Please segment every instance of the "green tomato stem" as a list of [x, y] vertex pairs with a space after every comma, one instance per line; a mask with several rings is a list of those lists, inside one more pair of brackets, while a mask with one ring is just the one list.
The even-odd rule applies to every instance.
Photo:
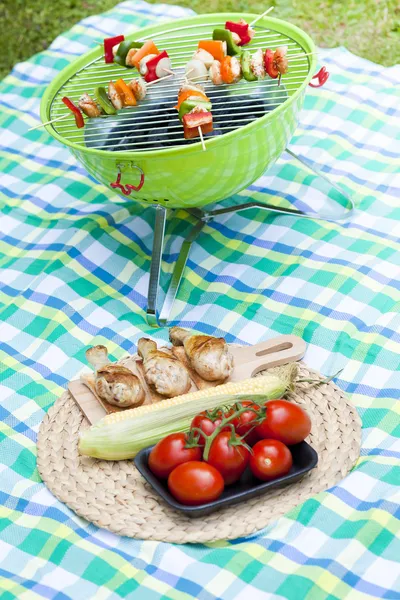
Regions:
[[204, 447], [203, 458], [206, 462], [208, 460], [210, 448], [214, 440], [221, 431], [229, 424], [232, 428], [232, 436], [234, 436], [234, 427], [231, 421], [235, 419], [243, 413], [249, 411], [251, 411], [258, 415], [264, 407], [260, 407], [260, 412], [250, 407], [246, 407], [242, 406], [242, 408], [233, 413], [229, 417], [225, 417], [212, 433], [208, 436], [203, 436], [206, 437], [206, 442]]

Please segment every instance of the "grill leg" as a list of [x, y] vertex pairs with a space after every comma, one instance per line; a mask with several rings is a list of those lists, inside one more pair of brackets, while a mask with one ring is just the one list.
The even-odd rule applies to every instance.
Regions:
[[149, 325], [153, 327], [166, 326], [171, 312], [187, 261], [192, 243], [195, 241], [206, 223], [207, 219], [203, 219], [203, 213], [196, 209], [187, 211], [198, 220], [197, 221], [182, 244], [178, 259], [175, 264], [171, 278], [159, 316], [158, 314], [158, 293], [160, 285], [160, 278], [167, 210], [161, 206], [157, 206], [156, 213], [152, 254], [148, 292], [147, 320]]
[[330, 221], [336, 222], [348, 219], [352, 214], [355, 207], [352, 199], [341, 187], [337, 185], [325, 174], [315, 169], [310, 161], [299, 156], [287, 148], [286, 152], [298, 161], [309, 170], [329, 184], [338, 194], [341, 198], [341, 202], [345, 206], [336, 216], [328, 213], [310, 213], [295, 209], [278, 207], [273, 205], [256, 201], [251, 202], [230, 207], [212, 210], [205, 213], [205, 217], [210, 219], [222, 214], [241, 211], [253, 208], [259, 208], [282, 214], [287, 214], [310, 219]]
[[161, 206], [157, 206], [156, 209], [153, 244], [150, 271], [148, 291], [147, 322], [148, 320], [149, 325], [156, 327], [157, 325], [157, 316], [156, 312], [159, 287], [164, 238], [166, 221], [167, 210]]
[[282, 214], [287, 214], [305, 218], [333, 221], [341, 221], [349, 218], [354, 209], [353, 201], [342, 188], [338, 186], [324, 174], [315, 169], [309, 161], [297, 155], [287, 148], [286, 152], [319, 177], [323, 179], [338, 192], [345, 207], [339, 215], [333, 216], [329, 214], [318, 213], [309, 213], [295, 209], [277, 207], [272, 205], [255, 201], [230, 207], [203, 212], [197, 209], [190, 209], [186, 211], [198, 220], [184, 241], [178, 258], [176, 262], [159, 316], [157, 310], [157, 304], [161, 267], [167, 211], [163, 206], [157, 206], [156, 215], [148, 295], [147, 321], [152, 327], [165, 326], [169, 318], [187, 261], [192, 243], [196, 240], [207, 221], [219, 215], [254, 208], [259, 208]]

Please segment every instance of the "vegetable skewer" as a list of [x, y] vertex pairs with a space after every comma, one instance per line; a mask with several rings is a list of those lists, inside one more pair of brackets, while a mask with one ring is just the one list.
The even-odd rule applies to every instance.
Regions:
[[214, 85], [229, 84], [238, 82], [242, 77], [247, 81], [251, 82], [265, 78], [266, 74], [273, 79], [280, 77], [286, 73], [288, 68], [287, 46], [282, 46], [273, 51], [268, 48], [264, 53], [261, 48], [251, 55], [247, 50], [242, 53], [240, 59], [235, 56], [225, 56], [222, 61], [214, 60], [209, 71], [209, 76]]
[[[102, 89], [103, 92], [99, 91], [99, 93], [103, 99], [102, 103], [99, 102], [97, 97], [97, 103], [87, 94], [83, 94], [81, 100], [84, 96], [86, 103], [86, 108], [90, 111], [89, 104], [96, 110], [96, 104], [100, 104], [104, 112], [97, 110], [99, 114], [89, 114], [80, 106], [76, 107], [89, 118], [104, 117], [107, 115], [116, 114], [117, 110], [109, 99], [105, 89], [100, 87], [95, 89], [95, 96], [97, 91]], [[169, 79], [175, 75], [172, 71], [171, 73], [164, 77], [155, 80], [149, 83], [146, 83], [140, 78], [133, 79], [128, 85], [131, 89], [137, 101], [143, 100], [146, 95], [147, 88], [159, 82]], [[29, 129], [29, 132], [65, 119], [71, 116], [71, 113], [67, 113], [43, 123], [41, 123]], [[107, 106], [109, 112], [103, 107]]]
[[[123, 39], [118, 44], [115, 40], [120, 38], [111, 38], [104, 41], [105, 57], [105, 62], [115, 62], [126, 67], [136, 67], [148, 84], [157, 79], [162, 78], [164, 73], [172, 74], [171, 67], [171, 63], [168, 54], [165, 50], [160, 52], [155, 44], [151, 39], [145, 42], [141, 42], [125, 40], [123, 36], [118, 36]], [[111, 51], [108, 47], [111, 46]], [[110, 57], [110, 51], [112, 56]]]
[[205, 152], [206, 148], [203, 135], [212, 132], [213, 128], [213, 123], [211, 111], [212, 105], [209, 99], [205, 94], [203, 89], [200, 85], [184, 84], [181, 88], [178, 94], [178, 104], [174, 107], [178, 110], [179, 118], [183, 124], [184, 130], [184, 135], [185, 139], [193, 139], [199, 136], [201, 141], [202, 147]]
[[[239, 81], [242, 76], [248, 81], [253, 81], [264, 78], [266, 74], [275, 79], [279, 77], [278, 85], [280, 85], [281, 76], [287, 72], [288, 68], [287, 46], [278, 47], [275, 51], [268, 49], [264, 52], [259, 48], [252, 56], [240, 47], [248, 43], [252, 38], [255, 32], [249, 33], [249, 26], [244, 20], [237, 23], [226, 21], [225, 29], [217, 28], [213, 30], [213, 40], [199, 40], [198, 48], [194, 55], [185, 68], [186, 76], [191, 81], [209, 77], [215, 85], [228, 84]], [[264, 12], [259, 18], [270, 12], [271, 8]]]

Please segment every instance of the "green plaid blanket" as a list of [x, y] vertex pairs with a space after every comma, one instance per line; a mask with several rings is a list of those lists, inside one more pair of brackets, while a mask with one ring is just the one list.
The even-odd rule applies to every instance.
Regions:
[[[352, 194], [359, 210], [346, 225], [276, 215], [258, 210], [221, 217], [209, 223], [193, 248], [173, 316], [174, 321], [240, 343], [254, 343], [279, 334], [294, 333], [308, 342], [307, 364], [327, 375], [343, 369], [337, 383], [355, 402], [363, 419], [363, 446], [358, 466], [341, 484], [311, 499], [254, 537], [204, 546], [182, 546], [124, 539], [88, 524], [55, 499], [41, 482], [35, 464], [35, 436], [45, 412], [85, 363], [84, 348], [94, 343], [106, 343], [115, 359], [132, 350], [142, 333], [167, 340], [167, 330], [151, 330], [146, 324], [144, 312], [152, 238], [154, 211], [129, 204], [92, 179], [70, 154], [43, 130], [28, 131], [37, 121], [41, 94], [58, 71], [104, 36], [125, 32], [161, 18], [173, 19], [188, 14], [181, 8], [127, 1], [105, 15], [87, 19], [56, 40], [48, 50], [17, 66], [0, 85], [0, 238], [1, 293], [0, 364], [1, 429], [0, 434], [0, 597], [4, 600], [68, 599], [203, 600], [312, 600], [400, 598], [399, 538], [400, 378], [400, 217], [399, 144], [395, 141], [399, 120], [400, 68], [385, 69], [354, 56], [342, 48], [320, 52], [321, 61], [333, 74], [324, 89], [309, 90], [292, 147]], [[261, 199], [303, 207], [310, 204], [323, 207], [325, 195], [313, 186], [314, 178], [286, 156], [242, 195], [246, 199]], [[166, 268], [170, 271], [179, 249], [181, 230], [177, 228], [167, 244]]]

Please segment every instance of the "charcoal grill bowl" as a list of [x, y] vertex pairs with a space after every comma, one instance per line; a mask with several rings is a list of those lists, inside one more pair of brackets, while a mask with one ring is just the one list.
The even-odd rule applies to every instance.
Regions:
[[[47, 131], [56, 139], [69, 147], [74, 156], [82, 163], [90, 174], [109, 188], [121, 171], [121, 183], [137, 186], [143, 174], [143, 187], [137, 191], [132, 190], [129, 198], [145, 204], [155, 204], [169, 208], [192, 208], [205, 206], [225, 199], [243, 190], [260, 177], [283, 153], [297, 126], [299, 112], [303, 105], [305, 92], [315, 70], [316, 58], [315, 54], [305, 59], [309, 71], [299, 84], [289, 86], [289, 97], [275, 109], [246, 125], [235, 130], [206, 140], [206, 151], [197, 143], [158, 150], [118, 152], [85, 147], [83, 133], [81, 142], [72, 141], [58, 131], [57, 124], [46, 126]], [[243, 18], [250, 22], [256, 15], [239, 13], [201, 15], [146, 28], [125, 38], [130, 39], [157, 38], [170, 30], [175, 39], [179, 39], [179, 32], [198, 26], [204, 38], [205, 25], [209, 26], [209, 38], [214, 27], [227, 21]], [[59, 102], [68, 81], [77, 75], [85, 90], [85, 68], [102, 55], [102, 49], [98, 47], [76, 60], [59, 74], [45, 92], [41, 105], [41, 117], [44, 122], [52, 118], [51, 108], [54, 101]], [[310, 37], [297, 27], [281, 20], [265, 17], [257, 24], [292, 39], [306, 54], [315, 52], [315, 47]], [[127, 78], [132, 74], [127, 68]], [[117, 192], [123, 195], [121, 190], [113, 188]], [[194, 40], [193, 51], [197, 48]]]

